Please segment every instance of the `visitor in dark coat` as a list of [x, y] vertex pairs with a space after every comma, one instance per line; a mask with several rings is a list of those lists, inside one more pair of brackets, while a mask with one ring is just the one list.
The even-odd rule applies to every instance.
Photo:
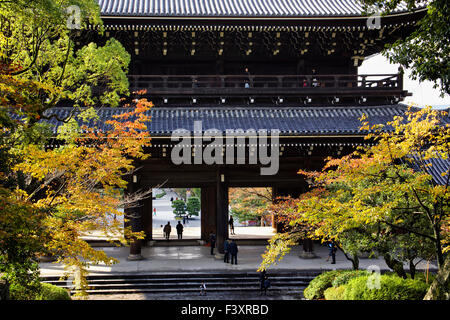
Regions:
[[182, 239], [183, 227], [183, 226], [179, 220], [178, 223], [176, 226], [177, 233], [178, 237], [178, 239]]
[[267, 295], [267, 291], [270, 286], [270, 282], [267, 276], [266, 275], [264, 280], [263, 287], [263, 291], [264, 295]]
[[214, 255], [214, 250], [216, 242], [216, 235], [213, 233], [211, 233], [210, 236], [211, 253], [211, 255]]
[[165, 235], [166, 240], [169, 240], [171, 231], [171, 226], [169, 221], [164, 227], [163, 231], [164, 233], [164, 237]]
[[228, 239], [227, 238], [224, 242], [224, 261], [225, 263], [229, 263], [229, 247], [230, 243]]
[[234, 260], [234, 264], [238, 265], [237, 264], [237, 259], [238, 247], [234, 239], [233, 239], [229, 245], [229, 252], [231, 256], [231, 263], [232, 265]]
[[264, 286], [264, 281], [266, 277], [266, 270], [262, 270], [259, 276], [260, 283], [260, 287], [261, 291], [263, 290]]

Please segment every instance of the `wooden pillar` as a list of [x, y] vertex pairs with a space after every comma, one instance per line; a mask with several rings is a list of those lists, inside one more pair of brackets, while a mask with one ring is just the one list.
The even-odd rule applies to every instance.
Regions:
[[217, 221], [216, 212], [216, 186], [212, 187], [207, 187], [201, 188], [201, 239], [205, 241], [209, 241], [209, 237], [212, 232], [215, 233], [217, 228], [216, 221]]
[[[142, 223], [142, 208], [143, 203], [138, 204], [124, 209], [125, 214], [125, 218], [129, 222], [125, 221], [125, 227], [131, 227], [131, 231], [138, 232], [143, 230]], [[142, 241], [137, 239], [130, 239], [130, 250], [128, 260], [142, 260], [143, 258], [141, 252]], [[138, 175], [133, 175], [128, 182], [126, 193], [131, 194], [138, 189]]]
[[152, 198], [153, 194], [150, 194], [150, 196], [144, 200], [143, 199], [142, 217], [143, 231], [145, 232], [145, 236], [144, 243], [148, 243], [147, 242], [152, 240], [152, 221], [153, 213]]
[[217, 222], [216, 220], [217, 227], [216, 231], [217, 243], [217, 249], [218, 253], [223, 254], [224, 252], [224, 241], [228, 236], [228, 189], [226, 181], [226, 177], [222, 171], [218, 170], [217, 175], [216, 206], [216, 212]]

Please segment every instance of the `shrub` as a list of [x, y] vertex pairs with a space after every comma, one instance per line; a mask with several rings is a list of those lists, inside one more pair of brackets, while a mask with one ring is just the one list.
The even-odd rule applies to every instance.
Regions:
[[349, 280], [350, 280], [354, 278], [367, 275], [367, 276], [371, 274], [372, 273], [364, 270], [350, 270], [345, 272], [344, 272], [337, 276], [335, 278], [332, 282], [332, 286], [334, 287], [338, 287], [347, 284]]
[[11, 300], [34, 300], [36, 295], [37, 288], [31, 288], [30, 286], [26, 287], [18, 283], [14, 282], [10, 284], [9, 291], [9, 296]]
[[342, 286], [335, 287], [331, 287], [325, 290], [324, 292], [324, 296], [326, 300], [344, 300], [344, 295], [346, 288], [343, 284]]
[[10, 298], [13, 300], [71, 300], [70, 296], [67, 290], [47, 283], [41, 283], [39, 289], [33, 290], [29, 290], [31, 289], [18, 284], [12, 284], [10, 287]]
[[363, 276], [352, 279], [345, 285], [345, 291], [342, 297], [346, 300], [422, 300], [429, 286], [421, 280], [404, 279], [395, 275], [380, 275], [380, 288], [370, 289], [367, 285], [369, 276]]
[[304, 297], [309, 300], [318, 299], [324, 299], [324, 291], [328, 288], [332, 286], [332, 281], [339, 275], [343, 273], [348, 272], [347, 270], [335, 270], [331, 271], [325, 272], [319, 275], [312, 280], [311, 281], [308, 286], [303, 292]]
[[37, 297], [36, 300], [71, 300], [70, 296], [67, 290], [63, 288], [58, 287], [54, 285], [46, 283], [42, 283], [41, 292]]

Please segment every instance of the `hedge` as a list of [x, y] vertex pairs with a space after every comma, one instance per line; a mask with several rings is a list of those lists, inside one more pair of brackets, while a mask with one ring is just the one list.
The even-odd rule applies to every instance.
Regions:
[[317, 299], [324, 299], [324, 292], [327, 288], [331, 287], [334, 279], [338, 276], [344, 273], [350, 272], [350, 270], [335, 270], [333, 271], [325, 272], [319, 275], [312, 280], [311, 281], [308, 286], [304, 289], [303, 294], [305, 298], [310, 300]]
[[429, 285], [418, 279], [415, 280], [411, 279], [404, 279], [395, 275], [380, 275], [380, 288], [376, 288], [372, 289], [367, 286], [369, 276], [363, 276], [352, 279], [344, 286], [345, 290], [342, 296], [342, 300], [422, 300], [426, 293]]
[[10, 298], [14, 300], [71, 300], [70, 296], [67, 290], [64, 289], [51, 284], [45, 283], [40, 283], [40, 292], [36, 292], [32, 293], [28, 290], [26, 290], [23, 286], [16, 284], [12, 284], [10, 287]]
[[37, 297], [36, 300], [71, 300], [70, 296], [67, 290], [63, 288], [58, 287], [54, 285], [46, 283], [42, 283], [41, 292]]
[[336, 287], [331, 287], [325, 290], [324, 292], [324, 296], [326, 300], [343, 300], [343, 296], [345, 292], [346, 288], [343, 284], [342, 286]]
[[370, 276], [371, 272], [364, 270], [350, 270], [352, 271], [344, 272], [336, 277], [335, 278], [332, 282], [332, 287], [337, 287], [342, 286], [348, 283], [351, 279], [366, 275], [366, 276]]
[[371, 272], [364, 270], [336, 270], [323, 273], [313, 279], [303, 293], [304, 297], [310, 300], [317, 299], [338, 300], [422, 300], [434, 276], [430, 275], [428, 283], [425, 283], [425, 278], [422, 274], [418, 273], [414, 279], [404, 279], [398, 276], [394, 273], [389, 273], [380, 275], [380, 289], [371, 289], [367, 286], [368, 280], [373, 283], [369, 278]]

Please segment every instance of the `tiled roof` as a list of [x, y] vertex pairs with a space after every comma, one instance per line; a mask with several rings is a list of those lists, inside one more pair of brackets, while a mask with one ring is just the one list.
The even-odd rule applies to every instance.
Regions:
[[[446, 185], [448, 177], [450, 166], [450, 158], [444, 159], [438, 156], [430, 159], [421, 161], [418, 156], [413, 156], [411, 165], [414, 170], [421, 171], [425, 171], [433, 177], [433, 182], [438, 185]], [[445, 175], [441, 175], [445, 173]]]
[[[217, 129], [223, 132], [230, 129], [257, 130], [264, 129], [269, 130], [278, 129], [281, 135], [289, 136], [310, 135], [352, 135], [363, 134], [359, 129], [361, 125], [360, 118], [363, 114], [367, 114], [370, 124], [385, 123], [392, 120], [395, 115], [403, 115], [407, 108], [404, 104], [375, 106], [333, 107], [301, 107], [297, 106], [287, 107], [274, 106], [270, 107], [246, 106], [222, 107], [224, 106], [206, 107], [183, 106], [177, 107], [154, 107], [149, 112], [151, 119], [147, 126], [152, 136], [170, 136], [174, 130], [179, 129], [194, 130], [194, 121], [202, 121], [202, 130]], [[99, 108], [97, 112], [101, 120], [96, 126], [100, 129], [105, 129], [104, 121], [111, 119], [113, 115], [128, 111], [123, 108]], [[47, 115], [55, 114], [61, 119], [68, 117], [73, 108], [54, 108], [47, 111]], [[49, 121], [53, 126], [54, 132], [61, 123], [54, 118]], [[93, 126], [94, 122], [88, 125]]]
[[[169, 16], [190, 17], [214, 16], [227, 17], [290, 17], [313, 16], [362, 16], [363, 6], [356, 0], [98, 0], [102, 16], [157, 16], [165, 17]], [[406, 11], [406, 5], [400, 4], [396, 11]]]

